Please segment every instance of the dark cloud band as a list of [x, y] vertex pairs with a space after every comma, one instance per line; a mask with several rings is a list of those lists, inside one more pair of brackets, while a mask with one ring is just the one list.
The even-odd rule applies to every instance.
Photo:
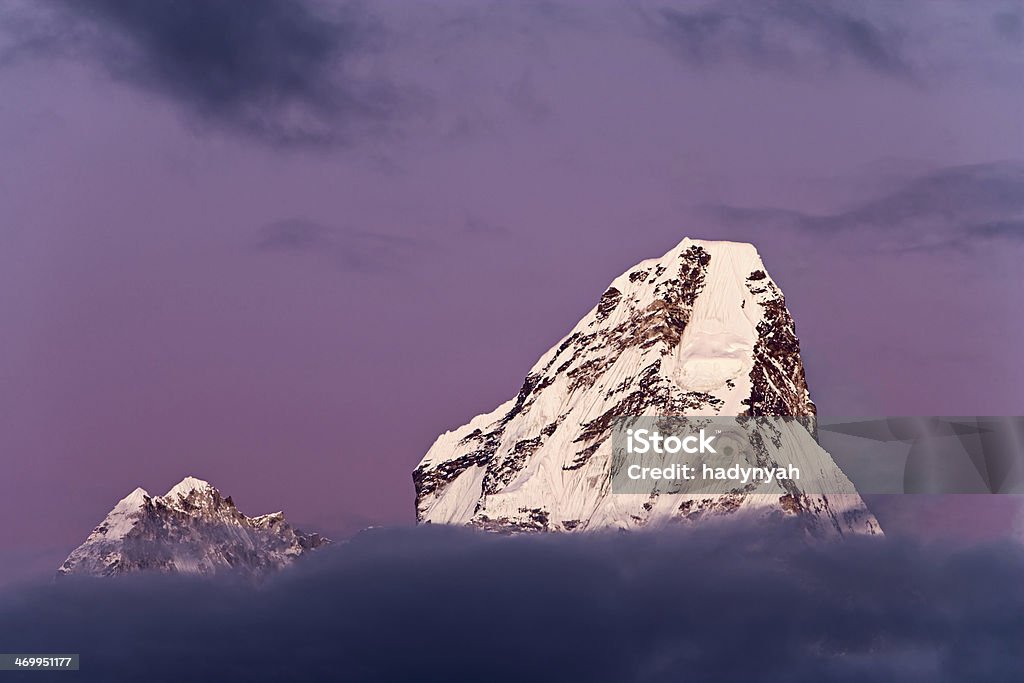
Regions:
[[691, 533], [572, 537], [495, 537], [442, 528], [368, 532], [260, 586], [154, 577], [66, 582], [7, 595], [0, 600], [0, 642], [17, 651], [65, 650], [82, 654], [80, 680], [278, 680], [611, 681], [884, 681], [1010, 680], [1024, 665], [1024, 623], [1018, 618], [1024, 607], [1024, 552], [1012, 543], [959, 550], [884, 540], [858, 539], [817, 547], [789, 528], [716, 528]]
[[401, 97], [389, 82], [358, 77], [349, 68], [352, 61], [368, 53], [381, 29], [370, 14], [357, 4], [317, 5], [294, 0], [212, 0], [205, 2], [99, 0], [87, 3], [69, 2], [63, 4], [78, 49], [99, 62], [112, 77], [181, 103], [200, 124], [219, 126], [271, 142], [287, 144], [320, 144], [346, 142], [353, 127], [382, 127], [395, 113]]

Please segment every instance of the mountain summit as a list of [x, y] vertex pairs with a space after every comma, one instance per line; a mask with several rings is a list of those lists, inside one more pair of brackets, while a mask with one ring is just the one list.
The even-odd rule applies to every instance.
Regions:
[[812, 463], [816, 478], [828, 482], [830, 495], [777, 485], [719, 495], [630, 495], [611, 492], [612, 425], [618, 418], [637, 416], [794, 416], [812, 424], [816, 410], [808, 392], [795, 327], [781, 291], [767, 273], [755, 248], [751, 244], [686, 239], [662, 258], [642, 262], [614, 280], [590, 312], [531, 368], [516, 398], [438, 438], [413, 473], [418, 522], [470, 525], [493, 530], [573, 531], [608, 528], [638, 528], [724, 517], [777, 515], [801, 517], [813, 530], [826, 534], [879, 533], [878, 524], [841, 470], [804, 427], [797, 439], [805, 462]]
[[284, 567], [300, 555], [331, 542], [318, 534], [305, 534], [289, 525], [281, 512], [249, 518], [237, 509], [231, 497], [224, 498], [209, 482], [189, 476], [161, 496], [152, 496], [142, 488], [137, 488], [119, 502], [81, 545], [73, 551], [57, 571], [58, 575], [78, 574], [106, 576], [149, 570], [172, 573], [209, 574], [226, 571], [255, 576]]

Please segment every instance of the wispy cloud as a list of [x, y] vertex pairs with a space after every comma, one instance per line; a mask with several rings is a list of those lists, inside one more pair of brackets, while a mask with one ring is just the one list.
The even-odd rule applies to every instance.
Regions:
[[358, 230], [347, 227], [332, 227], [304, 218], [292, 218], [271, 223], [260, 228], [257, 246], [260, 251], [299, 254], [317, 254], [325, 256], [330, 263], [345, 271], [376, 271], [387, 270], [410, 255], [417, 248], [422, 248], [423, 242], [412, 238]]
[[927, 248], [961, 246], [968, 240], [1004, 238], [1024, 240], [1024, 162], [1005, 161], [943, 168], [911, 180], [880, 197], [859, 203], [845, 210], [829, 214], [812, 214], [793, 209], [770, 207], [749, 208], [720, 205], [703, 207], [711, 216], [729, 225], [796, 228], [819, 235], [833, 235], [855, 230], [866, 230], [892, 239], [892, 244], [901, 248]]
[[510, 233], [507, 227], [485, 220], [477, 215], [470, 215], [465, 218], [462, 232], [469, 235], [481, 237], [507, 237]]
[[688, 8], [667, 7], [649, 16], [658, 37], [680, 59], [697, 66], [712, 66], [733, 60], [759, 69], [770, 68], [804, 71], [810, 69], [832, 68], [850, 63], [887, 76], [909, 78], [914, 70], [904, 54], [903, 33], [900, 29], [859, 12], [848, 3], [801, 0], [774, 1], [768, 0], [723, 0], [719, 2]]
[[995, 31], [996, 35], [1014, 45], [1018, 45], [1024, 42], [1024, 14], [1019, 6], [1012, 10], [998, 12], [992, 16], [992, 24]]

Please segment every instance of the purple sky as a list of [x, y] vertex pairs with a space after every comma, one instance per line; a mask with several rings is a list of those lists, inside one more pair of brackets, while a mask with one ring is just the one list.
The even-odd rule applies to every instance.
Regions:
[[[590, 308], [611, 279], [639, 260], [660, 255], [685, 236], [753, 241], [785, 293], [801, 337], [812, 396], [826, 415], [1019, 414], [1024, 403], [1023, 322], [1020, 265], [1024, 247], [1024, 17], [1020, 3], [686, 3], [412, 3], [299, 5], [288, 0], [194, 6], [100, 0], [76, 11], [70, 3], [11, 3], [0, 9], [0, 440], [0, 580], [26, 567], [53, 567], [135, 485], [160, 494], [188, 473], [211, 480], [250, 514], [282, 509], [297, 523], [338, 535], [367, 524], [410, 523], [413, 513], [412, 469], [437, 435], [513, 396], [530, 365]], [[932, 533], [980, 519], [986, 536], [1012, 529], [1014, 504], [975, 501], [951, 515], [891, 513], [893, 526]]]

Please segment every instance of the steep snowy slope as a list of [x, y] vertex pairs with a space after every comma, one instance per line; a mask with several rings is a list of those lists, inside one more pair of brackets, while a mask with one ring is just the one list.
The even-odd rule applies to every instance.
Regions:
[[824, 534], [877, 533], [879, 527], [848, 480], [803, 426], [793, 422], [765, 455], [769, 460], [783, 448], [814, 468], [814, 480], [805, 488], [775, 485], [719, 495], [612, 494], [610, 484], [612, 426], [617, 417], [649, 415], [726, 416], [753, 415], [803, 416], [812, 424], [815, 407], [808, 394], [795, 328], [780, 290], [769, 277], [753, 245], [685, 239], [661, 259], [645, 261], [614, 280], [588, 315], [531, 369], [518, 395], [497, 409], [439, 437], [414, 472], [419, 522], [470, 525], [499, 530], [574, 530], [642, 527], [731, 515], [797, 515], [813, 530]]
[[231, 498], [224, 498], [210, 483], [187, 476], [163, 496], [152, 496], [139, 487], [122, 499], [81, 545], [73, 551], [58, 570], [58, 575], [81, 574], [108, 576], [146, 570], [199, 574], [210, 574], [226, 570], [254, 576], [285, 566], [301, 554], [331, 542], [317, 534], [305, 534], [291, 527], [280, 512], [251, 518], [239, 512]]

